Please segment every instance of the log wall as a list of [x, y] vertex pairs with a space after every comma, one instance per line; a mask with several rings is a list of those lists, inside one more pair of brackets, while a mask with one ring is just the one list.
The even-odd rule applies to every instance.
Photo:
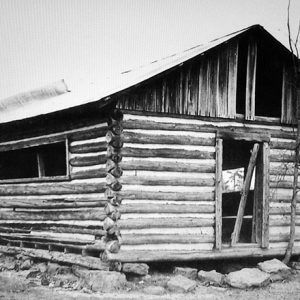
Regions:
[[[64, 132], [51, 134], [46, 136], [30, 137], [25, 140], [5, 142], [0, 144], [2, 150], [24, 147], [28, 147], [49, 142], [67, 140], [67, 155], [68, 175], [58, 181], [54, 178], [36, 182], [20, 183], [16, 182], [0, 183], [0, 243], [20, 246], [24, 246], [69, 251], [81, 251], [85, 252], [87, 247], [91, 246], [104, 235], [103, 225], [106, 215], [104, 208], [106, 203], [105, 193], [106, 189], [106, 160], [107, 144], [106, 140], [107, 122], [103, 120], [97, 124]], [[55, 159], [55, 152], [52, 157]]]
[[[158, 250], [191, 251], [212, 250], [214, 245], [214, 234], [215, 206], [214, 202], [215, 184], [215, 132], [188, 129], [184, 131], [174, 128], [166, 128], [163, 123], [148, 124], [146, 119], [140, 119], [125, 115], [123, 126], [124, 145], [122, 151], [123, 158], [121, 164], [123, 174], [121, 178], [122, 188], [121, 193], [122, 197], [121, 218], [119, 222], [122, 238], [122, 251], [140, 251], [145, 250], [154, 251]], [[168, 123], [169, 127], [174, 124]], [[163, 122], [163, 118], [159, 121]]]
[[[284, 253], [289, 231], [289, 202], [292, 194], [293, 154], [295, 133], [292, 127], [267, 124], [244, 123], [227, 120], [201, 120], [133, 114], [129, 110], [124, 116], [123, 144], [121, 167], [124, 173], [120, 179], [122, 186], [120, 193], [123, 202], [120, 208], [121, 218], [118, 222], [122, 238], [122, 245], [119, 253], [106, 253], [109, 260], [133, 261], [184, 260], [220, 257], [275, 255]], [[254, 244], [239, 244], [238, 247], [225, 248], [215, 252], [215, 237], [216, 218], [215, 199], [216, 181], [216, 138], [230, 138], [270, 143], [270, 177], [269, 222], [266, 229], [269, 235], [269, 245], [265, 250]], [[300, 246], [300, 218], [297, 223], [295, 246]]]

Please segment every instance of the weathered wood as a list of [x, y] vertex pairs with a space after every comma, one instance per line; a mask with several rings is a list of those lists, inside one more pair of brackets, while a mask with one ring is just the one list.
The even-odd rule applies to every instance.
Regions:
[[211, 173], [215, 172], [215, 160], [211, 159], [210, 160], [206, 159], [199, 160], [197, 159], [186, 159], [166, 158], [162, 159], [156, 158], [130, 158], [124, 157], [120, 165], [123, 170], [138, 170], [161, 171], [171, 171], [188, 172]]
[[176, 244], [174, 243], [170, 244], [166, 243], [162, 243], [160, 244], [148, 244], [128, 245], [122, 245], [122, 249], [125, 251], [140, 251], [144, 250], [155, 251], [166, 251], [170, 250], [179, 251], [196, 251], [194, 250], [201, 251], [211, 251], [213, 248], [213, 243], [185, 243], [187, 244], [180, 243]]
[[141, 189], [124, 189], [119, 192], [121, 197], [124, 199], [147, 199], [152, 200], [150, 199], [157, 200], [155, 199], [180, 201], [183, 200], [193, 200], [206, 201], [210, 201], [214, 200], [215, 194], [216, 193], [212, 190], [205, 190], [197, 192], [190, 192], [186, 191], [178, 192], [153, 191], [152, 191], [143, 191], [141, 185]]
[[105, 164], [101, 165], [97, 165], [86, 167], [71, 167], [70, 171], [70, 175], [71, 179], [79, 179], [98, 178], [102, 178], [106, 177], [106, 168]]
[[283, 176], [289, 175], [293, 175], [294, 169], [294, 165], [293, 163], [283, 162], [270, 162], [270, 175], [285, 175]]
[[122, 214], [125, 213], [180, 213], [212, 213], [215, 211], [214, 204], [212, 203], [208, 203], [204, 205], [185, 205], [163, 204], [145, 204], [147, 205], [139, 204], [124, 204], [120, 207], [120, 211]]
[[28, 230], [20, 228], [15, 228], [0, 226], [0, 232], [3, 233], [1, 232], [8, 233], [30, 233], [30, 230]]
[[120, 213], [119, 209], [115, 206], [109, 203], [107, 203], [105, 207], [105, 212], [108, 217], [115, 221], [118, 221], [116, 220], [120, 219]]
[[114, 134], [113, 132], [109, 131], [108, 131], [105, 138], [106, 138], [107, 145], [108, 144], [115, 148], [121, 148], [123, 145], [123, 136], [121, 135]]
[[[277, 215], [271, 215], [269, 218], [269, 223], [270, 229], [273, 226], [289, 226], [290, 224], [290, 219], [291, 221], [290, 215], [281, 215], [275, 216]], [[300, 216], [296, 216], [295, 223], [296, 226], [300, 226]]]
[[197, 227], [214, 226], [214, 218], [197, 218], [189, 217], [181, 218], [183, 217], [177, 218], [170, 218], [162, 217], [158, 219], [156, 218], [142, 217], [137, 219], [122, 219], [118, 222], [120, 229], [134, 229], [149, 228], [153, 227], [157, 228], [170, 227], [178, 228], [183, 227]]
[[109, 187], [114, 191], [120, 191], [122, 187], [122, 185], [120, 181], [111, 174], [107, 174], [106, 178], [106, 182]]
[[291, 150], [281, 149], [271, 149], [270, 152], [270, 161], [273, 162], [292, 162], [294, 161], [295, 151]]
[[262, 156], [263, 174], [262, 189], [263, 187], [262, 196], [262, 248], [268, 248], [269, 244], [269, 179], [270, 181], [269, 174], [269, 167], [270, 161], [269, 163], [270, 151], [269, 144], [267, 143], [263, 143], [262, 148]]
[[75, 166], [73, 167], [80, 166], [89, 166], [105, 164], [107, 159], [106, 153], [104, 152], [100, 152], [98, 153], [91, 153], [72, 155], [71, 154], [70, 159], [69, 161], [71, 166]]
[[120, 165], [109, 159], [108, 159], [106, 163], [106, 172], [111, 174], [115, 177], [118, 178], [122, 176], [123, 172], [122, 167], [121, 169]]
[[215, 138], [213, 133], [203, 133], [187, 132], [181, 133], [183, 132], [178, 132], [162, 130], [124, 130], [124, 142], [129, 143], [154, 144], [169, 144], [188, 145], [211, 146], [213, 146], [215, 142]]
[[222, 245], [222, 174], [223, 152], [223, 143], [222, 139], [217, 139], [216, 142], [216, 172], [215, 177], [216, 175], [215, 198], [215, 233], [216, 231], [215, 238], [215, 248], [219, 250], [221, 249]]
[[104, 220], [106, 215], [103, 208], [92, 208], [94, 209], [77, 210], [73, 209], [57, 210], [37, 210], [15, 211], [0, 211], [0, 219], [3, 220], [54, 220], [97, 220], [101, 221]]
[[87, 129], [83, 131], [79, 131], [75, 132], [70, 135], [68, 135], [69, 139], [71, 142], [76, 141], [85, 141], [89, 139], [93, 139], [105, 137], [108, 128], [107, 124], [104, 124], [104, 123], [100, 126], [89, 129]]
[[246, 174], [241, 197], [239, 205], [238, 212], [233, 232], [231, 238], [231, 244], [234, 245], [238, 242], [241, 228], [245, 209], [247, 198], [250, 188], [251, 181], [253, 174], [254, 169], [256, 162], [257, 155], [259, 150], [259, 144], [254, 144], [251, 155]]
[[295, 150], [296, 146], [296, 141], [292, 139], [278, 139], [272, 138], [270, 144], [270, 148], [273, 149], [280, 149], [291, 150]]
[[93, 193], [103, 193], [105, 190], [106, 184], [105, 180], [101, 179], [96, 179], [92, 181], [90, 180], [82, 180], [67, 182], [57, 182], [39, 183], [17, 184], [4, 184], [0, 185], [0, 195], [6, 195], [4, 196], [15, 195], [51, 195], [70, 194]]
[[248, 120], [254, 120], [255, 118], [255, 100], [256, 84], [256, 80], [257, 58], [257, 43], [254, 39], [250, 39], [249, 42], [248, 46], [247, 65], [246, 86], [246, 94], [245, 98], [246, 104], [245, 119]]
[[152, 172], [148, 175], [137, 171], [135, 176], [129, 175], [128, 176], [126, 172], [121, 179], [121, 184], [148, 185], [153, 185], [157, 186], [162, 185], [176, 186], [180, 185], [189, 186], [214, 186], [215, 182], [214, 175], [212, 174], [199, 173], [195, 176], [189, 175], [191, 173], [176, 174], [168, 172]]
[[112, 240], [107, 242], [105, 247], [107, 248], [105, 249], [111, 253], [116, 253], [120, 250], [120, 246], [121, 247], [119, 242], [117, 241], [119, 240]]
[[253, 133], [242, 130], [227, 130], [220, 128], [217, 133], [217, 138], [224, 139], [226, 139], [241, 140], [254, 142], [252, 141], [261, 142], [267, 141], [266, 142], [270, 141], [270, 134], [266, 133], [267, 132], [261, 133]]
[[[122, 159], [122, 155], [120, 149], [117, 149], [109, 145], [107, 148], [107, 159], [109, 159], [115, 162], [115, 163], [119, 163]], [[123, 150], [122, 151], [123, 153]]]
[[[279, 203], [278, 202], [277, 206], [270, 205], [270, 209], [269, 210], [271, 215], [289, 215], [291, 212], [291, 208], [289, 203], [283, 203], [283, 205], [279, 205]], [[296, 213], [299, 214], [300, 214], [300, 208], [297, 208]]]
[[[293, 176], [275, 175], [276, 176], [272, 175], [270, 177], [270, 188], [283, 189], [292, 189], [293, 187]], [[298, 182], [298, 188], [300, 188], [300, 182]]]
[[62, 263], [80, 266], [85, 267], [89, 269], [99, 270], [103, 270], [108, 271], [109, 267], [107, 263], [105, 263], [98, 258], [90, 257], [83, 257], [80, 255], [70, 254], [52, 251], [53, 252], [45, 251], [47, 250], [29, 249], [16, 247], [12, 247], [0, 246], [0, 252], [5, 253], [11, 255], [16, 255], [21, 254], [32, 258], [41, 259], [57, 263]]
[[177, 158], [185, 158], [208, 159], [213, 159], [215, 155], [215, 153], [211, 151], [207, 150], [208, 151], [202, 150], [189, 150], [183, 149], [165, 148], [164, 145], [161, 145], [161, 148], [154, 148], [150, 149], [146, 148], [141, 148], [131, 147], [127, 143], [126, 146], [122, 148], [122, 155], [124, 156], [143, 157], [154, 157]]
[[91, 153], [95, 152], [106, 151], [107, 145], [107, 144], [104, 138], [98, 138], [96, 139], [83, 141], [77, 142], [71, 142], [69, 148], [70, 152], [73, 153]]
[[151, 234], [143, 235], [133, 234], [135, 235], [125, 234], [127, 235], [122, 235], [123, 245], [132, 245], [149, 244], [174, 243], [178, 244], [203, 243], [213, 243], [214, 241], [214, 236], [204, 235], [193, 235], [159, 234]]

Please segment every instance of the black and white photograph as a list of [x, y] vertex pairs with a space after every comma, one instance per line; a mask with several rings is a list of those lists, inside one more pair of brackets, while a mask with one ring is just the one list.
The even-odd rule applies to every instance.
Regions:
[[300, 0], [0, 0], [0, 299], [7, 300], [144, 300], [193, 300], [240, 300], [300, 300]]

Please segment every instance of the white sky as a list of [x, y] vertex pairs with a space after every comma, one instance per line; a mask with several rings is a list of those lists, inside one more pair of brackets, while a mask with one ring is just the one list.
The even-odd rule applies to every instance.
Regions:
[[[87, 79], [110, 77], [114, 74], [188, 48], [254, 24], [260, 24], [282, 42], [287, 43], [286, 17], [287, 13], [287, 0], [127, 0], [0, 0], [0, 98], [7, 97], [19, 92], [45, 85], [63, 78], [83, 78]], [[300, 0], [291, 0], [291, 25], [294, 33], [298, 25], [300, 12]]]

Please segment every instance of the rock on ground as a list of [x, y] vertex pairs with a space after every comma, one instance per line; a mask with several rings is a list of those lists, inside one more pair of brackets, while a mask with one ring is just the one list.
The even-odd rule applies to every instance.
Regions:
[[147, 264], [143, 263], [124, 263], [122, 267], [122, 272], [125, 273], [135, 274], [138, 275], [143, 276], [147, 275], [149, 270], [149, 266]]
[[258, 263], [258, 268], [263, 271], [267, 273], [275, 273], [285, 271], [289, 271], [290, 269], [287, 265], [277, 259], [271, 259], [273, 260], [269, 260], [262, 262]]
[[146, 294], [151, 295], [161, 295], [165, 293], [165, 289], [163, 287], [159, 286], [149, 286], [145, 288], [144, 288], [143, 292]]
[[198, 279], [202, 281], [216, 284], [220, 285], [223, 283], [224, 279], [224, 275], [215, 271], [216, 270], [208, 271], [204, 271], [202, 270], [198, 272]]
[[176, 276], [172, 278], [167, 282], [167, 286], [170, 291], [175, 292], [189, 292], [193, 291], [196, 287], [196, 285], [197, 285], [195, 281], [187, 278], [181, 275], [176, 275]]
[[179, 275], [181, 275], [193, 280], [195, 280], [197, 277], [197, 269], [193, 268], [191, 268], [185, 267], [187, 268], [179, 267], [175, 267], [174, 272], [174, 274]]
[[256, 268], [245, 268], [241, 270], [229, 273], [226, 277], [226, 281], [230, 286], [243, 289], [243, 288], [256, 287], [264, 286], [270, 282], [270, 275]]
[[127, 283], [125, 275], [118, 272], [112, 271], [107, 271], [89, 270], [81, 268], [74, 268], [73, 271], [76, 276], [80, 278], [83, 282], [83, 286], [87, 287], [96, 292], [114, 292], [123, 289]]

